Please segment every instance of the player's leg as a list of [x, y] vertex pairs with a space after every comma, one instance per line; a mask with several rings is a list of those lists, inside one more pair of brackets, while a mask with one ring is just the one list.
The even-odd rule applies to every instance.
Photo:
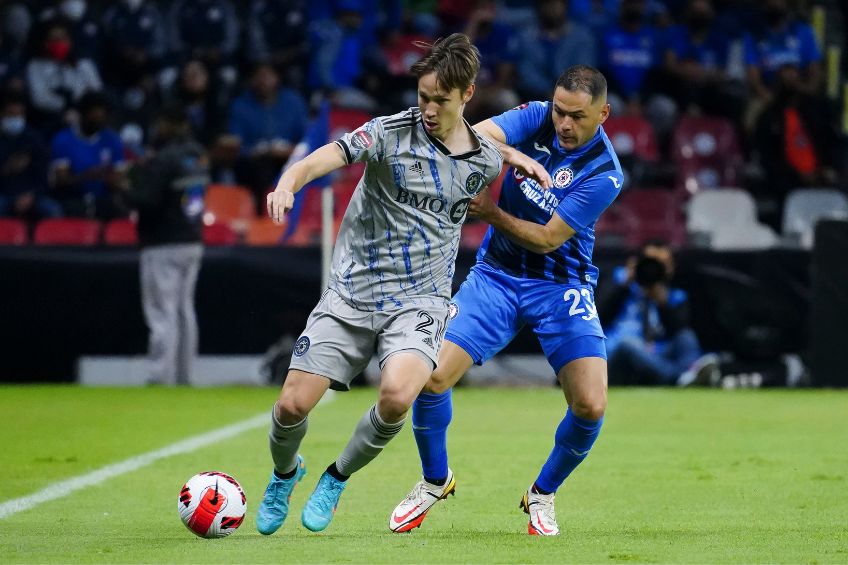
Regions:
[[328, 467], [303, 509], [302, 524], [312, 531], [323, 531], [332, 519], [340, 497], [351, 475], [372, 461], [398, 433], [403, 426], [407, 412], [433, 370], [433, 360], [416, 350], [405, 350], [390, 355], [383, 364], [378, 402], [369, 408], [359, 421], [352, 436], [337, 460]]
[[303, 459], [297, 452], [307, 429], [307, 416], [328, 389], [346, 390], [351, 380], [367, 363], [373, 350], [374, 333], [371, 329], [370, 313], [357, 311], [348, 305], [334, 292], [327, 291], [310, 315], [303, 333], [295, 344], [289, 372], [273, 410], [269, 442], [274, 468], [257, 517], [257, 528], [261, 533], [270, 534], [280, 528], [288, 513], [288, 502], [294, 487], [306, 472]]
[[515, 291], [516, 280], [481, 263], [475, 267], [454, 297], [449, 309], [450, 317], [444, 343], [440, 352], [437, 367], [413, 405], [412, 421], [414, 434], [422, 464], [422, 478], [394, 510], [389, 520], [389, 528], [396, 532], [408, 531], [420, 525], [433, 505], [454, 492], [456, 484], [453, 474], [448, 465], [447, 446], [447, 431], [452, 418], [452, 388], [474, 363], [481, 364], [501, 350], [514, 336], [521, 327]]
[[554, 495], [563, 482], [587, 456], [600, 432], [607, 401], [607, 380], [606, 361], [602, 356], [603, 338], [592, 336], [574, 339], [582, 344], [571, 344], [576, 348], [583, 348], [583, 354], [594, 355], [571, 360], [559, 370], [558, 379], [566, 397], [568, 408], [554, 435], [554, 447], [535, 481], [522, 498], [521, 506], [530, 516], [528, 532], [534, 535], [555, 535], [559, 533], [554, 511]]
[[521, 506], [530, 516], [527, 532], [538, 535], [555, 535], [559, 532], [554, 513], [554, 494], [566, 478], [586, 457], [600, 431], [606, 406], [607, 372], [605, 341], [598, 319], [591, 289], [584, 287], [572, 287], [565, 290], [560, 285], [550, 282], [527, 281], [523, 291], [522, 310], [532, 326], [565, 394], [567, 410], [555, 433], [553, 449], [534, 483], [522, 497]]
[[280, 528], [288, 515], [289, 503], [293, 489], [306, 473], [305, 461], [298, 453], [300, 445], [308, 429], [308, 414], [317, 404], [330, 386], [330, 380], [322, 376], [294, 369], [289, 371], [276, 403], [272, 410], [269, 437], [269, 445], [274, 467], [257, 514], [256, 523], [258, 531], [265, 535], [270, 535]]

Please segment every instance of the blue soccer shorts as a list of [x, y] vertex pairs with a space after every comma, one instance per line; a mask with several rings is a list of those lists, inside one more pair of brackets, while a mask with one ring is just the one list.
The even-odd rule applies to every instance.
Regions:
[[525, 325], [529, 325], [537, 336], [547, 360], [556, 374], [569, 362], [582, 357], [598, 357], [606, 359], [605, 337], [597, 316], [592, 287], [584, 285], [565, 285], [550, 280], [528, 279], [511, 276], [485, 263], [477, 262], [450, 303], [450, 319], [445, 337], [465, 350], [479, 366], [503, 349]]

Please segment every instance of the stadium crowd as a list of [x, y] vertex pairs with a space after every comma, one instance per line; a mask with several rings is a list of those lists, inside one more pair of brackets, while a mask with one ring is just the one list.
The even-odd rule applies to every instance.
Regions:
[[[625, 194], [647, 188], [666, 191], [673, 223], [682, 200], [706, 187], [741, 187], [757, 198], [759, 217], [778, 231], [784, 199], [796, 187], [845, 187], [845, 146], [837, 102], [825, 95], [823, 48], [804, 12], [788, 0], [738, 1], [712, 0], [312, 0], [177, 0], [170, 2], [147, 0], [12, 0], [4, 3], [0, 12], [0, 215], [35, 220], [66, 215], [109, 220], [129, 216], [133, 210], [122, 188], [128, 167], [148, 156], [155, 136], [152, 117], [164, 106], [180, 105], [188, 114], [194, 137], [208, 150], [213, 183], [249, 186], [259, 204], [306, 131], [311, 114], [322, 100], [377, 116], [416, 104], [415, 82], [406, 71], [422, 50], [414, 44], [463, 30], [482, 53], [483, 68], [466, 115], [471, 124], [528, 100], [550, 98], [549, 88], [565, 68], [579, 63], [598, 67], [609, 80], [612, 115], [607, 128], [629, 177]], [[714, 152], [720, 166], [688, 167], [695, 156]], [[708, 138], [686, 135], [691, 124], [706, 124], [718, 133]], [[615, 232], [616, 213], [613, 209], [598, 227]], [[681, 243], [673, 232], [645, 233]], [[829, 30], [838, 29], [839, 21], [829, 21]]]

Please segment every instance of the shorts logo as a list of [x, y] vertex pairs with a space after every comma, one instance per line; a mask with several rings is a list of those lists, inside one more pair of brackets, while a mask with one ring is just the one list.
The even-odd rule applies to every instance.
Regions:
[[351, 136], [351, 145], [355, 148], [361, 150], [365, 150], [373, 145], [373, 139], [369, 133], [363, 130], [355, 131]]
[[432, 338], [428, 337], [427, 337], [422, 340], [422, 341], [424, 344], [432, 348], [433, 347], [433, 342]]
[[458, 314], [458, 305], [455, 303], [451, 302], [448, 307], [448, 314], [449, 320], [453, 320]]
[[466, 180], [466, 191], [472, 194], [476, 195], [483, 187], [485, 179], [482, 173], [475, 171], [468, 176]]
[[573, 172], [569, 167], [565, 167], [557, 170], [553, 176], [553, 182], [555, 187], [560, 188], [565, 188], [572, 182], [573, 178]]
[[293, 352], [296, 357], [300, 357], [304, 355], [308, 350], [310, 346], [310, 339], [306, 336], [301, 336], [295, 344]]
[[458, 201], [454, 203], [449, 212], [449, 216], [452, 223], [457, 224], [462, 222], [467, 210], [469, 204], [471, 200], [470, 198], [466, 198]]

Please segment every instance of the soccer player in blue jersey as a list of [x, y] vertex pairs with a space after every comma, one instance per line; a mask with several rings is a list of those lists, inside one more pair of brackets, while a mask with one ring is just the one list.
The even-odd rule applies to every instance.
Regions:
[[[528, 533], [535, 535], [555, 535], [559, 533], [554, 511], [554, 494], [571, 472], [585, 459], [600, 431], [607, 402], [607, 370], [604, 337], [596, 312], [593, 293], [599, 271], [592, 263], [595, 221], [620, 192], [624, 176], [612, 146], [601, 125], [609, 114], [604, 76], [594, 68], [580, 65], [569, 68], [558, 78], [552, 101], [527, 103], [475, 126], [477, 130], [508, 147], [502, 149], [506, 161], [513, 165], [505, 176], [498, 206], [485, 194], [473, 200], [468, 213], [491, 224], [478, 253], [477, 262], [450, 305], [450, 320], [436, 370], [413, 406], [413, 429], [422, 462], [423, 478], [389, 516], [389, 528], [397, 533], [419, 527], [431, 506], [454, 492], [456, 482], [447, 462], [446, 435], [452, 413], [451, 388], [474, 363], [481, 364], [503, 349], [525, 324], [534, 330], [564, 392], [568, 408], [555, 433], [553, 449], [534, 482], [522, 496], [520, 506], [529, 516]], [[525, 154], [524, 159], [545, 167], [553, 183], [548, 190], [524, 174], [535, 166], [509, 154], [512, 148]]]

